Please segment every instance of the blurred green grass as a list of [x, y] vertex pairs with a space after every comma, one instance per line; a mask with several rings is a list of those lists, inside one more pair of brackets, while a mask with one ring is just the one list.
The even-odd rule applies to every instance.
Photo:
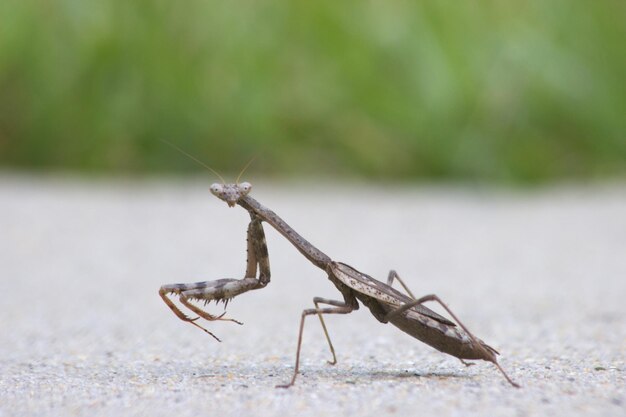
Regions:
[[254, 154], [260, 155], [254, 171], [268, 175], [320, 175], [412, 180], [421, 178], [521, 183], [623, 176], [626, 169], [626, 1], [559, 0], [514, 2], [482, 1], [253, 1], [43, 0], [5, 0], [0, 3], [0, 166], [7, 168], [70, 170], [127, 174], [166, 171], [189, 171], [199, 169], [158, 140], [170, 140], [222, 172], [235, 172]]

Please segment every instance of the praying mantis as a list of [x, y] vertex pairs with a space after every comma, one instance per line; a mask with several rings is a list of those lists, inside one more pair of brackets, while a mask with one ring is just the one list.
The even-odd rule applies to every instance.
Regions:
[[[306, 316], [317, 315], [319, 319], [332, 356], [331, 365], [337, 364], [336, 355], [323, 316], [334, 314], [348, 314], [359, 309], [361, 302], [380, 323], [390, 323], [406, 333], [442, 352], [458, 358], [465, 366], [473, 365], [463, 360], [482, 360], [493, 363], [512, 386], [521, 387], [508, 376], [497, 360], [497, 351], [472, 334], [443, 301], [437, 295], [431, 294], [416, 299], [404, 282], [394, 270], [390, 270], [386, 284], [344, 263], [335, 261], [304, 238], [274, 212], [260, 203], [249, 195], [252, 188], [249, 182], [238, 182], [249, 162], [234, 183], [226, 183], [216, 171], [174, 145], [170, 145], [210, 170], [220, 178], [221, 182], [212, 184], [210, 188], [211, 193], [230, 207], [240, 206], [251, 215], [247, 231], [247, 256], [245, 276], [240, 279], [227, 278], [193, 283], [166, 284], [160, 287], [159, 295], [178, 318], [199, 328], [220, 342], [218, 337], [197, 322], [200, 318], [210, 321], [229, 321], [240, 324], [237, 320], [225, 316], [225, 312], [220, 315], [212, 315], [192, 302], [201, 300], [206, 304], [211, 301], [222, 302], [226, 305], [235, 297], [249, 291], [263, 288], [270, 283], [271, 272], [263, 222], [267, 223], [282, 235], [311, 263], [325, 272], [344, 300], [334, 300], [318, 297], [313, 298], [314, 308], [303, 310], [300, 322], [294, 371], [290, 381], [276, 387], [285, 388], [293, 386], [299, 373], [302, 338]], [[424, 306], [430, 300], [442, 306], [458, 325]], [[181, 304], [198, 316], [193, 319], [184, 313], [171, 299], [171, 295], [177, 296]], [[393, 287], [394, 280], [398, 281], [406, 292], [406, 295]]]

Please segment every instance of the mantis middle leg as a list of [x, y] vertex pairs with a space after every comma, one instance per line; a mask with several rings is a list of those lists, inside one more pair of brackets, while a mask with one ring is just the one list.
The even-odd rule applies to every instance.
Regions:
[[[332, 300], [316, 297], [313, 299], [316, 308], [312, 309], [307, 309], [302, 312], [297, 345], [296, 359], [294, 371], [291, 381], [287, 384], [279, 385], [275, 386], [278, 388], [288, 388], [294, 385], [299, 369], [301, 347], [304, 324], [307, 315], [318, 315], [322, 323], [323, 329], [333, 355], [333, 362], [328, 362], [331, 363], [336, 362], [335, 353], [327, 331], [321, 315], [330, 314], [346, 314], [350, 313], [358, 308], [358, 302], [354, 299], [350, 299], [350, 297], [343, 301]], [[323, 308], [319, 308], [318, 303], [328, 304], [334, 307]]]

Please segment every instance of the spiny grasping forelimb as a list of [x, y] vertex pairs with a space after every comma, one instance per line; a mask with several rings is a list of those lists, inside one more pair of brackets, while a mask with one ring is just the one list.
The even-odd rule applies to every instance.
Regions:
[[[210, 281], [206, 281], [187, 284], [182, 283], [163, 285], [159, 291], [159, 295], [172, 311], [182, 320], [190, 323], [206, 332], [220, 342], [219, 338], [195, 321], [201, 318], [210, 321], [231, 321], [239, 324], [243, 324], [235, 319], [223, 317], [226, 313], [216, 316], [211, 314], [190, 302], [194, 300], [204, 301], [205, 307], [210, 301], [223, 302], [225, 308], [230, 300], [236, 296], [248, 291], [265, 287], [270, 281], [270, 270], [269, 259], [263, 227], [260, 219], [251, 212], [251, 220], [248, 227], [247, 236], [247, 259], [245, 276], [241, 279], [235, 279], [227, 278]], [[178, 295], [180, 302], [191, 311], [199, 316], [192, 319], [182, 312], [167, 295], [170, 294]], [[256, 277], [258, 265], [259, 278]]]

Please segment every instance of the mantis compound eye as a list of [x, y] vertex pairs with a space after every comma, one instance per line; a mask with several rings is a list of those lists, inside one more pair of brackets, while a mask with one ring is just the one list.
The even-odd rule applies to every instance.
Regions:
[[242, 194], [243, 195], [244, 195], [248, 194], [251, 190], [252, 187], [250, 183], [246, 182], [242, 182], [244, 183], [239, 184], [239, 189], [241, 190]]
[[215, 183], [211, 185], [210, 190], [212, 194], [216, 195], [220, 194], [223, 190], [223, 186], [221, 184]]

